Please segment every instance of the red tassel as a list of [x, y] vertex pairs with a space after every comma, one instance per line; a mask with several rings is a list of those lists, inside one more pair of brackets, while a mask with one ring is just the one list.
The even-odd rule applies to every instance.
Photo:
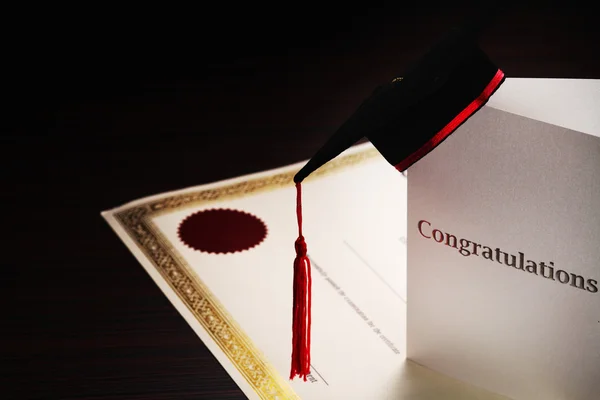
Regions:
[[310, 371], [310, 344], [311, 322], [311, 267], [309, 258], [307, 256], [307, 247], [302, 232], [301, 184], [296, 182], [297, 196], [297, 205], [296, 209], [299, 229], [299, 236], [295, 243], [296, 255], [294, 262], [293, 305], [293, 319], [292, 352], [291, 368], [290, 379], [293, 380], [295, 376], [300, 376], [305, 382]]

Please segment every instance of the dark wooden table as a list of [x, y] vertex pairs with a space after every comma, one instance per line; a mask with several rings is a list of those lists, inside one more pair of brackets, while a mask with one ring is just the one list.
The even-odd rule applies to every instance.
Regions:
[[[323, 1], [274, 6], [241, 5], [198, 6], [198, 10], [94, 9], [42, 10], [17, 22], [4, 50], [4, 111], [2, 137], [2, 277], [3, 313], [1, 323], [0, 399], [241, 399], [245, 397], [100, 216], [101, 211], [144, 196], [272, 168], [308, 158], [376, 85], [397, 75], [434, 40], [457, 22], [465, 6], [376, 6], [340, 4], [332, 10], [322, 8]], [[514, 9], [492, 26], [481, 40], [482, 46], [510, 77], [537, 77], [600, 78], [599, 31], [595, 10], [550, 6]]]

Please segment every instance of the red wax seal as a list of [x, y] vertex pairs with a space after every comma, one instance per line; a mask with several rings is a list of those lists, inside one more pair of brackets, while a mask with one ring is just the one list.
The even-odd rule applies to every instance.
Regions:
[[267, 228], [263, 221], [251, 214], [242, 211], [230, 209], [209, 209], [196, 212], [186, 217], [179, 225], [178, 234], [181, 241], [192, 249], [208, 253], [216, 253], [220, 254], [240, 252], [256, 246], [264, 240], [267, 234]]

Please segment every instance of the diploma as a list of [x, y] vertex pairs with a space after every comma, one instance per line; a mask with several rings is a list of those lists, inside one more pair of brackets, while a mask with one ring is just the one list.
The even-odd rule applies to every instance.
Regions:
[[298, 235], [295, 208], [296, 192], [292, 180], [303, 163], [210, 184], [143, 198], [101, 214], [173, 305], [250, 399], [498, 399], [503, 398], [448, 377], [406, 360], [407, 283], [406, 279], [407, 235], [407, 179], [387, 163], [370, 144], [366, 143], [350, 149], [303, 181], [304, 234], [312, 267], [312, 341], [311, 373], [306, 381], [289, 381], [291, 341], [294, 241]]

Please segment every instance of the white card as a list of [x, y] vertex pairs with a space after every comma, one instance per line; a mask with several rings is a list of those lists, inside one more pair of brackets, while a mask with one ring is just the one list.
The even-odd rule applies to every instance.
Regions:
[[[418, 363], [456, 378], [517, 400], [592, 400], [600, 398], [600, 115], [600, 81], [538, 80], [508, 80], [488, 105], [471, 118], [434, 151], [412, 166], [408, 174], [408, 357]], [[555, 125], [521, 116], [528, 115]], [[573, 126], [587, 133], [568, 129]]]

